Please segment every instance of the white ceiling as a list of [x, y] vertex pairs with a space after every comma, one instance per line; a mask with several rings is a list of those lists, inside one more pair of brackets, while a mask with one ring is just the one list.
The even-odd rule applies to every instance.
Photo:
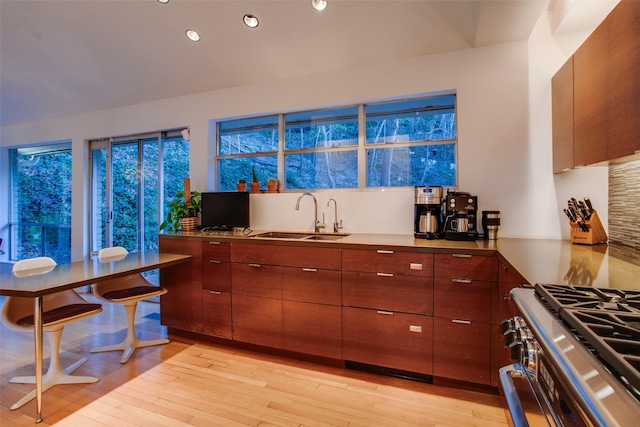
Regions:
[[[449, 51], [527, 39], [541, 14], [547, 10], [550, 0], [455, 0], [433, 1], [330, 0], [327, 8], [320, 13], [311, 7], [311, 0], [257, 1], [229, 0], [172, 0], [166, 5], [154, 0], [0, 0], [0, 126], [57, 117], [220, 89], [332, 71]], [[256, 14], [261, 24], [253, 31], [243, 25], [242, 18], [245, 13]], [[203, 38], [197, 44], [186, 40], [185, 30], [189, 28], [197, 30]], [[579, 0], [553, 0], [565, 3]]]

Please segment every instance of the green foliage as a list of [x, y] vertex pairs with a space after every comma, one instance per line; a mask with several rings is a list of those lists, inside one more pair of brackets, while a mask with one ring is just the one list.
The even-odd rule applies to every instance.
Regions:
[[259, 181], [257, 174], [255, 170], [255, 166], [253, 166], [252, 169], [252, 180], [254, 183], [258, 183]]
[[180, 218], [195, 217], [200, 216], [201, 210], [201, 193], [196, 191], [191, 191], [191, 197], [188, 204], [185, 204], [184, 195], [183, 191], [179, 191], [176, 196], [168, 205], [166, 212], [166, 219], [160, 226], [160, 230], [165, 230], [169, 232], [174, 232], [180, 229]]

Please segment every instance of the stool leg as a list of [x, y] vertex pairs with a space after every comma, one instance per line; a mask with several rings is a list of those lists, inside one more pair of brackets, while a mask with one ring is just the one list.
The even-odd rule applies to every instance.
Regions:
[[[63, 370], [60, 363], [59, 352], [60, 342], [63, 330], [62, 328], [46, 333], [51, 352], [51, 356], [49, 368], [42, 378], [42, 393], [55, 385], [64, 384], [94, 383], [99, 381], [98, 377], [86, 376], [74, 376], [70, 374], [88, 360], [83, 358]], [[14, 410], [22, 406], [35, 398], [36, 391], [34, 390], [12, 405], [10, 409]], [[10, 383], [18, 383], [35, 384], [35, 376], [21, 376], [10, 379]]]
[[120, 343], [93, 349], [92, 348], [91, 353], [114, 351], [124, 351], [120, 362], [122, 364], [127, 363], [135, 351], [136, 349], [151, 346], [167, 344], [171, 341], [167, 339], [149, 340], [140, 340], [135, 333], [135, 314], [137, 307], [137, 302], [125, 304], [125, 308], [128, 323], [127, 334], [124, 340]]

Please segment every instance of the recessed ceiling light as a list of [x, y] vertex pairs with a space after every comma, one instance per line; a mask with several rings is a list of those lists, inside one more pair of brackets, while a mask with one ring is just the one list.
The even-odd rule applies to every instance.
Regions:
[[159, 0], [157, 1], [163, 4], [165, 4], [169, 3], [169, 0]]
[[186, 36], [192, 41], [196, 42], [200, 40], [200, 36], [197, 31], [189, 29], [190, 30], [186, 30]]
[[311, 0], [311, 1], [313, 8], [319, 11], [320, 11], [324, 10], [327, 6], [327, 0]]
[[256, 16], [249, 14], [245, 14], [243, 18], [243, 21], [247, 27], [253, 28], [257, 27], [259, 24], [258, 18]]

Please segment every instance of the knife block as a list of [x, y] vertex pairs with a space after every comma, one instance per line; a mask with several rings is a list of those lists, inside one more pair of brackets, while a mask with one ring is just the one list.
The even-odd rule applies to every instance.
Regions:
[[601, 222], [596, 212], [593, 212], [589, 220], [583, 223], [588, 227], [588, 231], [583, 231], [576, 222], [570, 222], [571, 229], [570, 238], [572, 243], [577, 244], [593, 245], [606, 242], [608, 238]]

